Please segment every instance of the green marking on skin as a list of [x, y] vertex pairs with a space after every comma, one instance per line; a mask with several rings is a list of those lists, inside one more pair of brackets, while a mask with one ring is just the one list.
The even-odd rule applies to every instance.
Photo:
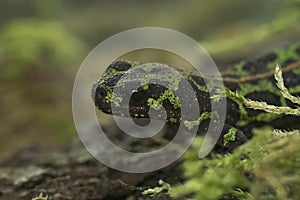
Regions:
[[196, 120], [192, 121], [185, 120], [184, 123], [184, 124], [190, 131], [193, 127], [198, 126], [202, 123], [200, 122], [202, 122], [207, 119], [211, 117], [211, 113], [209, 112], [203, 112], [200, 117]]
[[249, 72], [245, 70], [244, 71], [244, 66], [246, 62], [245, 61], [241, 61], [241, 62], [237, 64], [235, 70], [232, 71], [236, 71], [236, 74], [240, 76], [245, 76], [249, 75]]
[[107, 103], [111, 103], [115, 105], [116, 106], [120, 106], [120, 104], [123, 99], [115, 94], [116, 93], [108, 92], [107, 93], [107, 97], [106, 95], [105, 99]]
[[177, 123], [179, 121], [175, 118], [171, 118], [168, 120], [172, 123]]
[[146, 84], [142, 86], [143, 90], [148, 90], [149, 89], [149, 85], [147, 84]]
[[151, 106], [149, 107], [155, 110], [160, 110], [162, 106], [161, 102], [159, 102], [159, 101], [152, 98], [148, 98], [147, 103], [147, 105]]
[[[300, 45], [299, 43], [295, 43], [297, 44], [292, 45], [288, 48], [283, 50], [277, 50], [276, 53], [277, 57], [276, 60], [273, 61], [268, 63], [267, 67], [270, 69], [274, 69], [276, 64], [279, 63], [283, 63], [288, 59], [299, 60], [300, 56], [295, 51]], [[299, 72], [298, 70], [294, 70]]]
[[242, 77], [243, 76], [248, 76], [249, 74], [249, 72], [245, 70], [244, 71], [244, 66], [246, 62], [247, 61], [242, 61], [238, 63], [237, 63], [234, 68], [234, 70], [230, 69], [226, 71], [223, 73], [221, 74], [226, 75], [237, 75]]
[[295, 74], [300, 76], [300, 67], [298, 68], [297, 68], [293, 71]]
[[[293, 93], [291, 94], [296, 93], [300, 93], [300, 85], [297, 85], [297, 86], [289, 88], [290, 93]], [[299, 69], [300, 69], [300, 68], [299, 67]]]
[[236, 136], [237, 130], [236, 128], [230, 128], [227, 133], [226, 132], [223, 136], [224, 144], [225, 147], [230, 141], [234, 141], [236, 140]]
[[188, 76], [186, 76], [187, 79], [194, 84], [195, 87], [199, 90], [204, 92], [208, 92], [208, 88], [205, 86], [198, 84], [192, 77]]
[[156, 100], [152, 98], [148, 98], [147, 102], [148, 106], [149, 106], [155, 110], [157, 110], [161, 109], [162, 106], [164, 101], [168, 99], [169, 101], [172, 105], [174, 109], [180, 108], [180, 102], [178, 97], [170, 90], [165, 90], [163, 94]]
[[239, 94], [244, 96], [250, 93], [255, 92], [267, 91], [280, 95], [280, 92], [275, 87], [273, 83], [267, 80], [259, 80], [257, 83], [253, 84], [248, 83], [240, 84], [241, 91], [240, 89]]

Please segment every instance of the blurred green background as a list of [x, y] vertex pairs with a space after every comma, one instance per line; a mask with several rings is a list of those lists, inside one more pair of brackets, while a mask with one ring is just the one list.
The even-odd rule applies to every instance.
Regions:
[[125, 1], [117, 0], [113, 1], [93, 0], [88, 1], [80, 0], [29, 0], [25, 1], [17, 0], [1, 0], [0, 5], [0, 97], [0, 159], [23, 147], [32, 145], [43, 146], [60, 146], [71, 139], [77, 136], [72, 117], [71, 106], [72, 85], [76, 72], [87, 53], [99, 43], [109, 37], [127, 29], [146, 26], [156, 26], [170, 28], [185, 33], [201, 43], [213, 57], [218, 64], [224, 64], [251, 57], [260, 53], [300, 39], [299, 0], [270, 0], [262, 1], [258, 0], [250, 1], [231, 0], [199, 1], [194, 0], [180, 1], [161, 1], [156, 0], [148, 1], [129, 0]]

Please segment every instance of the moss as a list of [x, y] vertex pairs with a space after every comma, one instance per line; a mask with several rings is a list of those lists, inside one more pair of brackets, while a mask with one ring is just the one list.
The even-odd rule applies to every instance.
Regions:
[[[242, 95], [237, 92], [233, 92], [228, 89], [226, 89], [226, 95], [231, 98], [239, 104], [239, 105], [242, 104], [250, 108], [257, 110], [261, 110], [266, 112], [270, 114], [276, 114], [279, 116], [278, 114], [293, 115], [300, 116], [300, 109], [299, 107], [295, 108], [292, 108], [288, 106], [280, 106], [270, 105], [266, 102], [257, 101], [249, 99], [247, 99]], [[287, 88], [285, 87], [284, 82], [279, 65], [276, 66], [275, 75], [275, 79], [276, 79], [279, 90], [282, 97], [291, 101], [295, 104], [300, 104], [300, 98], [295, 96], [291, 95]]]
[[193, 199], [200, 199], [204, 200], [225, 198], [226, 197], [231, 197], [231, 199], [261, 199], [265, 198], [276, 199], [299, 199], [300, 195], [297, 191], [300, 187], [300, 166], [298, 161], [300, 157], [300, 137], [295, 135], [282, 138], [273, 135], [273, 131], [269, 128], [259, 129], [254, 131], [254, 137], [246, 144], [235, 149], [232, 154], [222, 155], [213, 154], [210, 158], [206, 158], [201, 161], [197, 160], [198, 151], [203, 139], [199, 137], [195, 139], [191, 149], [185, 153], [184, 157], [185, 161], [182, 166], [184, 170], [187, 181], [180, 185], [172, 187], [172, 194], [175, 198], [186, 195], [191, 195]]
[[271, 38], [275, 36], [283, 33], [288, 31], [292, 32], [295, 31], [299, 24], [299, 20], [300, 16], [299, 11], [299, 7], [293, 6], [281, 10], [272, 21], [266, 24], [260, 25], [253, 29], [252, 27], [241, 34], [241, 32], [237, 32], [237, 34], [229, 38], [226, 34], [222, 34], [218, 37], [213, 40], [200, 41], [199, 43], [203, 45], [206, 50], [211, 54], [216, 55], [232, 55], [232, 52], [246, 52], [250, 49], [254, 49], [254, 47], [259, 45], [264, 44], [268, 41], [273, 42]]
[[0, 64], [6, 66], [0, 76], [5, 78], [12, 79], [20, 76], [33, 66], [38, 66], [38, 68], [51, 68], [59, 70], [67, 74], [74, 71], [76, 66], [86, 52], [86, 46], [66, 29], [64, 24], [58, 22], [33, 19], [19, 19], [11, 21], [5, 26], [1, 32], [0, 41], [1, 44], [0, 49], [0, 58], [1, 56]]
[[[209, 200], [216, 199], [300, 199], [300, 193], [298, 192], [300, 188], [300, 143], [299, 130], [287, 132], [278, 130], [275, 132], [270, 128], [262, 128], [253, 131], [253, 138], [245, 144], [235, 149], [233, 153], [223, 155], [217, 154], [212, 154], [210, 158], [205, 158], [199, 162], [196, 158], [203, 139], [199, 137], [195, 140], [191, 150], [187, 151], [184, 156], [185, 162], [183, 162], [183, 167], [187, 181], [181, 185], [173, 187], [171, 195], [178, 197], [188, 195], [195, 199]], [[299, 110], [286, 107], [277, 107], [263, 102], [259, 102], [247, 99], [241, 95], [226, 89], [226, 95], [238, 102], [254, 109], [258, 109], [277, 114], [290, 114], [300, 116]], [[277, 66], [275, 73], [275, 77], [278, 86], [283, 96], [288, 99], [293, 99], [295, 104], [299, 104], [299, 98], [292, 96], [287, 90], [284, 85], [279, 66]], [[231, 129], [224, 136], [224, 144], [229, 141], [235, 139], [236, 129]]]

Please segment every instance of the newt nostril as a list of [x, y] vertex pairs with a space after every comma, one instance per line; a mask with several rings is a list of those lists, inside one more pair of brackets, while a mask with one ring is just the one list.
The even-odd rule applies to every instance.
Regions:
[[97, 98], [102, 99], [106, 97], [107, 93], [107, 91], [106, 90], [102, 88], [99, 88], [96, 90]]
[[118, 74], [113, 76], [112, 76], [108, 78], [105, 82], [105, 85], [110, 86], [115, 86], [119, 80], [120, 80], [123, 75], [124, 74]]
[[102, 102], [105, 98], [107, 94], [107, 91], [104, 89], [99, 87], [98, 88], [95, 84], [92, 89], [92, 98], [94, 102]]

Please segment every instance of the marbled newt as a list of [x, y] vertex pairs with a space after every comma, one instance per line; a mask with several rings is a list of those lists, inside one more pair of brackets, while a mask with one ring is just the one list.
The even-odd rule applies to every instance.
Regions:
[[[112, 114], [111, 103], [116, 107], [121, 106], [118, 115], [127, 117], [122, 111], [129, 110], [130, 117], [139, 118], [149, 118], [149, 108], [159, 109], [163, 106], [167, 113], [166, 122], [175, 125], [180, 123], [180, 102], [171, 90], [176, 90], [180, 85], [182, 80], [177, 80], [171, 75], [166, 73], [163, 69], [159, 71], [154, 67], [157, 64], [144, 64], [136, 62], [124, 61], [115, 61], [109, 66], [101, 77], [94, 85], [92, 89], [92, 96], [96, 106], [103, 112], [108, 114]], [[263, 55], [256, 59], [244, 61], [234, 64], [229, 68], [221, 72], [224, 86], [232, 91], [236, 91], [244, 97], [258, 101], [263, 101], [274, 105], [295, 107], [292, 103], [283, 97], [278, 89], [273, 75], [276, 64], [281, 65], [285, 84], [291, 93], [296, 95], [300, 95], [300, 41], [284, 48]], [[233, 98], [226, 96], [227, 108], [226, 112], [225, 125], [222, 131], [223, 137], [220, 138], [221, 147], [230, 150], [243, 143], [252, 136], [252, 128], [267, 125], [277, 128], [283, 128], [287, 129], [300, 127], [300, 117], [278, 115], [248, 108]], [[189, 128], [196, 125], [199, 133], [205, 132], [208, 124], [211, 107], [211, 99], [209, 95], [207, 87], [202, 77], [176, 68], [192, 86], [198, 100], [201, 114], [209, 114], [202, 120], [184, 123]], [[124, 87], [125, 82], [119, 81], [123, 75], [133, 68], [137, 71], [136, 77], [140, 78], [138, 71], [149, 73], [148, 77], [143, 77], [144, 80], [159, 79], [168, 82], [170, 89], [158, 84], [147, 84], [147, 82], [133, 79], [130, 81], [138, 81], [140, 87], [132, 94], [129, 105], [123, 105], [123, 95], [117, 96], [113, 94], [113, 90], [118, 87]]]

